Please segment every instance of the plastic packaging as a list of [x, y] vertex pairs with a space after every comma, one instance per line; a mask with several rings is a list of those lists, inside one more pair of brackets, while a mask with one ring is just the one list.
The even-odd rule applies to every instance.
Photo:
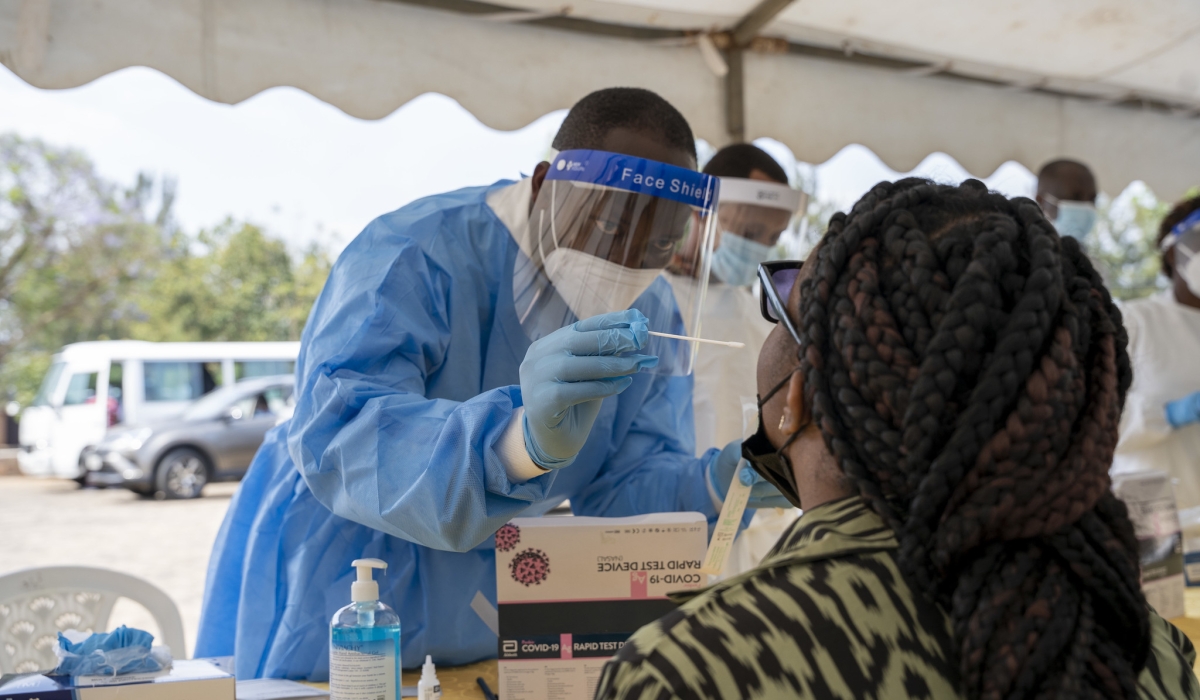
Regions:
[[417, 687], [417, 694], [418, 700], [441, 700], [442, 694], [439, 680], [437, 679], [435, 666], [430, 655], [427, 655], [422, 670], [422, 674]]
[[53, 675], [76, 676], [102, 675], [109, 676], [158, 672], [171, 667], [171, 652], [164, 646], [152, 646], [153, 636], [146, 631], [122, 626], [109, 633], [85, 633], [73, 629], [60, 632], [54, 651], [59, 660]]
[[386, 569], [387, 564], [380, 559], [358, 559], [351, 563], [357, 570], [357, 580], [351, 585], [352, 603], [337, 611], [331, 623], [330, 638], [330, 691], [333, 700], [399, 700], [401, 696], [400, 641], [401, 628], [399, 616], [393, 609], [379, 601], [378, 584], [372, 579], [372, 568]]

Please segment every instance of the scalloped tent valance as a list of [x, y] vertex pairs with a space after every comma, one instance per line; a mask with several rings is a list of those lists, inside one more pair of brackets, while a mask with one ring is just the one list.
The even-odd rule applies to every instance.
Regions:
[[37, 88], [72, 88], [124, 67], [142, 65], [163, 71], [205, 98], [234, 104], [274, 85], [298, 87], [358, 118], [379, 119], [426, 91], [450, 95], [492, 128], [513, 129], [570, 104], [593, 89], [615, 85], [643, 86], [663, 94], [689, 118], [697, 135], [717, 144], [736, 138], [772, 137], [788, 145], [800, 159], [820, 163], [851, 142], [866, 145], [895, 170], [909, 170], [932, 151], [947, 152], [973, 173], [987, 174], [1009, 159], [1034, 169], [1050, 158], [1068, 155], [1091, 164], [1106, 191], [1120, 191], [1130, 180], [1143, 179], [1162, 197], [1175, 198], [1200, 180], [1200, 5], [1186, 0], [1150, 0], [1140, 3], [1017, 0], [989, 5], [942, 0], [581, 0], [566, 8], [552, 0], [500, 0], [504, 5], [464, 0], [14, 0], [0, 4], [0, 61]]

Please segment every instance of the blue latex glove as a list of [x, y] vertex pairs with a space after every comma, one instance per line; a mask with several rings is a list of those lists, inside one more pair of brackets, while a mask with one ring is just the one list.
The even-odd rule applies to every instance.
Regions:
[[1188, 396], [1178, 400], [1167, 403], [1165, 409], [1167, 419], [1173, 428], [1179, 428], [1192, 423], [1200, 421], [1200, 392], [1195, 392]]
[[520, 381], [524, 406], [524, 433], [526, 449], [535, 463], [546, 469], [559, 469], [570, 465], [586, 441], [604, 398], [621, 393], [632, 383], [632, 373], [657, 365], [658, 357], [638, 354], [616, 356], [640, 350], [647, 340], [648, 320], [639, 310], [631, 309], [591, 317], [556, 331], [531, 345], [520, 367]]
[[776, 487], [765, 480], [746, 462], [742, 458], [742, 441], [735, 440], [724, 447], [709, 464], [707, 472], [709, 483], [715, 493], [724, 501], [735, 473], [743, 484], [752, 486], [747, 508], [793, 508], [792, 504], [778, 491]]
[[60, 632], [58, 638], [60, 663], [54, 671], [54, 675], [74, 676], [87, 675], [116, 675], [162, 671], [163, 664], [151, 654], [153, 635], [142, 630], [122, 626], [109, 633], [96, 633], [77, 643], [72, 642]]

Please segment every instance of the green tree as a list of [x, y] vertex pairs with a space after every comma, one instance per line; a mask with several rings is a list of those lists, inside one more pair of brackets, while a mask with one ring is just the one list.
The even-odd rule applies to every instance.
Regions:
[[323, 289], [331, 270], [333, 262], [327, 250], [314, 242], [303, 251], [295, 265], [293, 276], [293, 303], [289, 313], [290, 327], [295, 330], [292, 339], [299, 339], [315, 301]]
[[85, 154], [13, 135], [0, 135], [0, 401], [13, 398], [25, 406], [33, 399], [53, 353], [66, 344], [80, 341], [129, 338], [158, 341], [297, 340], [332, 265], [328, 255], [315, 244], [294, 257], [284, 244], [252, 225], [230, 221], [192, 237], [176, 229], [171, 218], [175, 183], [139, 175], [133, 186], [125, 189], [100, 177]]
[[145, 318], [135, 325], [135, 337], [160, 341], [261, 341], [298, 339], [315, 298], [321, 289], [330, 269], [329, 257], [314, 245], [295, 262], [283, 242], [269, 237], [259, 227], [230, 220], [193, 238], [177, 233], [172, 242], [172, 250], [141, 303]]
[[1144, 297], [1166, 287], [1167, 281], [1160, 273], [1160, 257], [1156, 241], [1159, 224], [1170, 208], [1169, 203], [1159, 201], [1146, 187], [1134, 186], [1115, 199], [1104, 198], [1099, 202], [1097, 226], [1086, 242], [1087, 252], [1096, 265], [1114, 297], [1121, 300], [1130, 300]]
[[66, 343], [95, 339], [128, 337], [139, 311], [134, 300], [150, 279], [161, 255], [161, 230], [169, 215], [173, 194], [170, 187], [164, 188], [164, 197], [156, 217], [146, 214], [153, 181], [142, 175], [131, 189], [122, 189], [101, 178], [83, 153], [8, 134], [0, 135], [0, 395], [11, 394], [23, 403], [31, 399], [51, 352]]

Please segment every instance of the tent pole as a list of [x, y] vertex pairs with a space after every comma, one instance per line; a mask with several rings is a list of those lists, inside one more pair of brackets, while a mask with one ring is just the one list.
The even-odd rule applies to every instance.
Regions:
[[739, 143], [745, 140], [744, 67], [744, 49], [739, 46], [732, 46], [725, 53], [728, 70], [725, 76], [725, 105], [726, 129], [730, 143]]
[[738, 21], [731, 30], [733, 43], [737, 46], [744, 47], [772, 20], [789, 5], [794, 1], [792, 0], [762, 0], [755, 7]]

